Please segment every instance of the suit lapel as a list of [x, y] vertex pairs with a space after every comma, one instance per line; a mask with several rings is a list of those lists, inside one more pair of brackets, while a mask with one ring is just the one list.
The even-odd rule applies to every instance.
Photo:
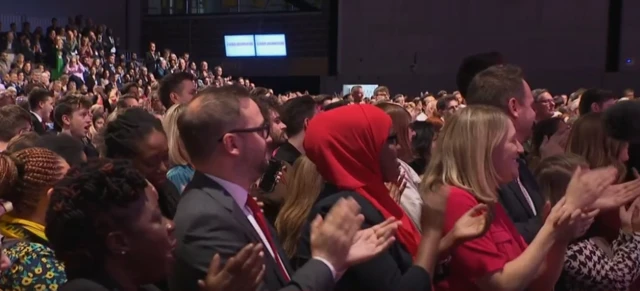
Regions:
[[521, 182], [527, 191], [538, 213], [543, 207], [545, 201], [543, 199], [540, 195], [538, 187], [535, 178], [529, 169], [524, 160], [520, 159], [519, 162], [520, 166], [519, 168], [520, 178]]
[[[208, 177], [204, 174], [196, 170], [190, 184], [197, 185], [194, 187], [200, 188], [213, 199], [219, 202], [242, 227], [246, 235], [250, 237], [253, 242], [260, 242], [260, 238], [253, 228], [253, 227], [228, 191], [223, 187], [212, 179]], [[185, 188], [185, 192], [187, 192]]]
[[530, 205], [524, 196], [525, 195], [520, 187], [517, 180], [516, 180], [509, 183], [508, 186], [515, 195], [518, 200], [522, 205], [525, 210], [526, 210], [528, 215], [532, 217], [534, 216], [534, 214], [532, 210]]
[[[205, 192], [213, 199], [219, 202], [242, 227], [242, 231], [248, 236], [251, 242], [256, 243], [262, 243], [262, 240], [245, 214], [227, 190], [215, 181], [199, 171], [195, 171], [194, 175], [191, 182], [186, 188], [199, 188]], [[265, 261], [267, 270], [271, 270], [272, 275], [277, 276], [283, 287], [286, 284], [286, 280], [279, 270], [277, 263], [273, 257], [269, 255], [267, 260]], [[285, 256], [275, 235], [275, 232], [269, 222], [267, 221], [276, 250], [273, 251], [278, 253], [287, 271], [292, 274], [287, 257]], [[185, 189], [183, 193], [187, 193], [187, 189]], [[248, 199], [253, 199], [249, 197]]]

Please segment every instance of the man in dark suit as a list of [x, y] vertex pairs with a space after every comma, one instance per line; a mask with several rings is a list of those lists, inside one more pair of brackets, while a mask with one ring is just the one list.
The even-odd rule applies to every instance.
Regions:
[[175, 255], [176, 263], [169, 281], [170, 289], [185, 291], [198, 290], [197, 281], [204, 278], [211, 259], [215, 254], [219, 254], [223, 262], [232, 257], [249, 243], [263, 243], [265, 274], [261, 290], [290, 290], [319, 291], [332, 290], [338, 273], [342, 272], [352, 263], [347, 256], [355, 233], [360, 226], [359, 209], [356, 202], [356, 211], [341, 211], [349, 214], [339, 219], [326, 216], [321, 228], [314, 228], [311, 245], [313, 259], [295, 272], [291, 269], [287, 258], [276, 237], [275, 231], [267, 221], [253, 198], [248, 195], [248, 190], [263, 173], [270, 157], [269, 126], [256, 103], [249, 96], [249, 90], [240, 86], [228, 86], [220, 88], [209, 88], [200, 93], [189, 104], [178, 120], [178, 128], [187, 152], [196, 171], [191, 182], [185, 188], [174, 219], [176, 227], [175, 236], [178, 242]]
[[516, 227], [527, 243], [531, 243], [538, 231], [543, 226], [542, 215], [538, 215], [543, 208], [545, 202], [540, 194], [536, 179], [527, 166], [524, 158], [518, 159], [519, 167], [519, 177], [518, 179], [500, 187], [498, 191], [499, 200], [506, 210]]
[[[534, 100], [530, 87], [524, 79], [521, 71], [518, 67], [510, 65], [492, 66], [474, 76], [468, 87], [465, 97], [468, 105], [486, 105], [498, 107], [506, 113], [512, 121], [516, 130], [516, 136], [520, 144], [524, 144], [530, 137], [536, 114], [532, 108]], [[538, 232], [542, 225], [540, 214], [544, 201], [539, 192], [535, 178], [526, 165], [523, 159], [518, 159], [519, 167], [519, 178], [512, 182], [501, 186], [498, 193], [500, 201], [519, 231], [527, 243], [531, 242]]]
[[50, 119], [51, 113], [53, 110], [53, 97], [49, 91], [45, 89], [37, 88], [29, 92], [28, 100], [30, 108], [30, 113], [31, 117], [32, 127], [34, 131], [41, 135], [46, 133], [48, 130], [46, 124]]

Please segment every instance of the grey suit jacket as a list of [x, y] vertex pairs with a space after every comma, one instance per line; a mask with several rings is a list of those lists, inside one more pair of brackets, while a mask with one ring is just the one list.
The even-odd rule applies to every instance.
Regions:
[[[223, 262], [232, 257], [248, 244], [261, 242], [259, 236], [238, 205], [224, 188], [201, 172], [196, 171], [191, 182], [187, 186], [183, 193], [174, 219], [175, 225], [175, 236], [178, 242], [175, 254], [176, 262], [169, 280], [170, 289], [184, 291], [198, 291], [197, 281], [204, 278], [211, 260], [216, 253], [220, 255]], [[280, 290], [285, 291], [332, 291], [335, 284], [330, 268], [318, 260], [311, 260], [303, 266], [294, 274], [276, 236], [275, 231], [270, 227], [271, 233], [278, 252], [292, 279], [288, 284], [279, 270], [276, 262], [265, 249], [265, 265], [266, 269], [263, 283], [258, 289], [272, 291]]]

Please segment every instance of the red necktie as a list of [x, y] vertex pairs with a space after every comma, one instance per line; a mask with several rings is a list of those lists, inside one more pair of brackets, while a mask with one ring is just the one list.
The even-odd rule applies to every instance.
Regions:
[[278, 250], [275, 246], [271, 234], [267, 225], [266, 220], [260, 208], [257, 203], [253, 198], [254, 197], [249, 196], [246, 203], [249, 208], [253, 213], [253, 215], [258, 225], [262, 231], [269, 244], [270, 247], [273, 252], [275, 261], [283, 275], [286, 278], [287, 282], [290, 281], [290, 277], [284, 268], [279, 255]]

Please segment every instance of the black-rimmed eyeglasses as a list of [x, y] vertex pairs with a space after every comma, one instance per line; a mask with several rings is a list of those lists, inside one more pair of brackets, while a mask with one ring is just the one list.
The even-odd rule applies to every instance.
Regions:
[[270, 133], [270, 124], [264, 124], [264, 125], [257, 127], [246, 128], [238, 129], [231, 130], [222, 135], [223, 136], [218, 139], [218, 142], [222, 142], [223, 139], [225, 135], [233, 133], [257, 133], [261, 135], [264, 139], [267, 139]]

